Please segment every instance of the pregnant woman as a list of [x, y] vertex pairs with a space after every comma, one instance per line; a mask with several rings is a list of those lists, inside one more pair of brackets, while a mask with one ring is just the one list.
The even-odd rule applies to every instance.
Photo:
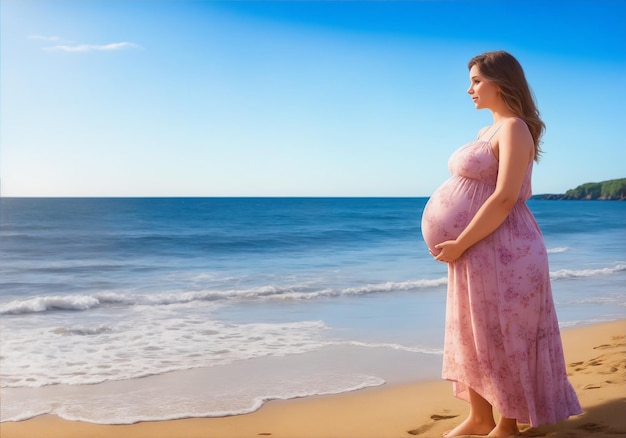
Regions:
[[[454, 395], [471, 403], [468, 419], [443, 436], [480, 435], [506, 437], [519, 434], [517, 422], [529, 423], [533, 426], [555, 423], [582, 412], [577, 397], [567, 377], [557, 319], [551, 291], [547, 253], [541, 232], [525, 201], [531, 196], [531, 168], [540, 155], [540, 139], [544, 128], [521, 66], [514, 57], [503, 51], [481, 54], [469, 62], [470, 87], [468, 91], [477, 109], [490, 109], [494, 123], [480, 131], [477, 139], [458, 149], [449, 160], [450, 178], [436, 190], [425, 207], [422, 219], [423, 236], [431, 254], [437, 260], [448, 264], [448, 287], [444, 355], [442, 377], [453, 382]], [[500, 412], [500, 418], [496, 425], [492, 406]]]

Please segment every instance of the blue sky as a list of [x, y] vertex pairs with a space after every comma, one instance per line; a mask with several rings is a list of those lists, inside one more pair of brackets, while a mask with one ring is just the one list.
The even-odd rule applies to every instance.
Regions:
[[447, 161], [450, 154], [492, 121], [489, 111], [476, 111], [466, 91], [469, 84], [467, 62], [473, 55], [500, 48], [514, 54], [523, 65], [547, 127], [543, 145], [545, 153], [534, 173], [534, 193], [559, 193], [585, 182], [626, 177], [626, 138], [622, 130], [626, 121], [626, 0], [550, 1], [321, 1], [317, 2], [165, 1], [111, 1], [3, 0], [1, 4], [0, 175], [2, 196], [427, 196], [448, 176]]

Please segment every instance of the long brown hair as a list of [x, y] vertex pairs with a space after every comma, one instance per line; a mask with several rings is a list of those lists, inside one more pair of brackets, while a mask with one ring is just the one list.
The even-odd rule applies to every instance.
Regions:
[[545, 125], [541, 118], [531, 91], [520, 63], [510, 54], [504, 51], [492, 51], [476, 56], [469, 61], [467, 68], [471, 69], [475, 64], [479, 69], [481, 75], [494, 84], [500, 89], [502, 96], [509, 109], [526, 122], [532, 136], [535, 147], [534, 160], [538, 161], [541, 151], [540, 147], [541, 137], [545, 129]]

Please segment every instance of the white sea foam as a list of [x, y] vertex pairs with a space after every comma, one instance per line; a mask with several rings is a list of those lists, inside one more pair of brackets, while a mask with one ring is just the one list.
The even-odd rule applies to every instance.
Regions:
[[422, 346], [407, 346], [399, 344], [393, 343], [371, 343], [356, 341], [342, 341], [331, 343], [337, 345], [348, 345], [360, 347], [373, 348], [383, 348], [402, 351], [414, 353], [419, 353], [433, 355], [439, 355], [443, 354], [443, 350], [439, 348], [434, 348]]
[[569, 247], [556, 247], [554, 248], [548, 248], [547, 251], [548, 254], [553, 254], [562, 253], [568, 251], [569, 251]]
[[[355, 296], [398, 292], [403, 291], [416, 291], [441, 287], [447, 285], [447, 277], [412, 280], [400, 282], [382, 282], [353, 287], [316, 289], [315, 284], [308, 282], [298, 284], [270, 285], [238, 289], [185, 291], [175, 291], [147, 294], [126, 294], [115, 292], [100, 292], [89, 295], [41, 296], [14, 300], [0, 305], [0, 315], [13, 315], [54, 311], [85, 311], [104, 306], [131, 306], [142, 305], [163, 306], [199, 302], [230, 303], [238, 301], [261, 300], [311, 300], [321, 298]], [[550, 273], [551, 280], [608, 275], [626, 270], [626, 263], [619, 262], [613, 266], [591, 269], [561, 269]], [[568, 248], [553, 248], [553, 252], [564, 252]]]
[[230, 302], [238, 300], [308, 300], [324, 297], [335, 297], [384, 293], [415, 290], [440, 287], [447, 283], [447, 279], [443, 277], [435, 279], [425, 279], [400, 282], [387, 282], [367, 285], [357, 287], [314, 289], [310, 283], [277, 286], [269, 285], [245, 289], [187, 291], [177, 291], [148, 294], [130, 294], [126, 295], [114, 292], [103, 292], [90, 295], [77, 295], [32, 297], [14, 300], [0, 305], [0, 315], [11, 315], [46, 312], [51, 311], [84, 311], [103, 306], [120, 305], [132, 306], [139, 305], [147, 305], [160, 306], [198, 302]]
[[53, 414], [69, 420], [111, 424], [127, 424], [142, 421], [153, 421], [192, 417], [216, 417], [248, 413], [257, 410], [268, 400], [287, 399], [316, 395], [341, 393], [383, 384], [387, 381], [399, 382], [418, 377], [431, 378], [438, 374], [440, 358], [432, 354], [424, 354], [413, 348], [395, 344], [352, 342], [329, 342], [322, 348], [310, 352], [279, 357], [266, 356], [210, 367], [203, 367], [134, 379], [111, 381], [93, 385], [52, 385], [39, 388], [2, 388], [1, 421], [17, 421], [43, 414]]
[[387, 381], [400, 382], [417, 378], [435, 378], [440, 368], [440, 358], [432, 354], [422, 354], [415, 348], [394, 344], [353, 342], [329, 342], [325, 347], [307, 353], [276, 357], [267, 356], [210, 367], [204, 367], [121, 381], [109, 381], [94, 385], [54, 385], [38, 388], [2, 388], [3, 403], [0, 407], [0, 420], [5, 421], [17, 421], [46, 413], [54, 414], [66, 419], [96, 423], [119, 424], [193, 417], [215, 417], [248, 413], [257, 410], [268, 400], [297, 398], [314, 395], [341, 393], [383, 384]]
[[12, 315], [34, 313], [39, 313], [49, 311], [83, 311], [109, 304], [134, 304], [133, 298], [127, 298], [123, 294], [107, 292], [90, 295], [40, 296], [14, 300], [0, 305], [0, 315]]
[[125, 320], [92, 326], [87, 325], [50, 328], [23, 328], [12, 330], [9, 337], [3, 332], [2, 370], [2, 387], [37, 387], [56, 384], [92, 384], [112, 380], [129, 379], [164, 373], [177, 370], [231, 363], [235, 361], [267, 356], [281, 356], [301, 353], [318, 349], [324, 346], [321, 336], [326, 327], [322, 321], [304, 321], [289, 323], [261, 323], [237, 324], [206, 320], [196, 317], [175, 317], [157, 312], [153, 308], [145, 307], [136, 315], [126, 315]]
[[96, 297], [82, 295], [80, 296], [50, 296], [36, 297], [20, 300], [16, 300], [0, 306], [0, 314], [12, 314], [33, 313], [44, 312], [50, 310], [86, 310], [97, 306], [101, 303]]
[[608, 275], [620, 272], [626, 271], [626, 263], [619, 263], [613, 266], [601, 268], [591, 269], [581, 269], [579, 270], [563, 269], [549, 273], [552, 280], [557, 280], [575, 278], [596, 276], [603, 275]]
[[39, 387], [58, 384], [77, 385], [136, 378], [193, 368], [220, 365], [262, 357], [280, 357], [314, 351], [333, 345], [344, 345], [368, 348], [383, 348], [423, 354], [441, 354], [441, 350], [423, 346], [407, 346], [394, 343], [372, 343], [356, 341], [342, 341], [327, 339], [323, 335], [329, 328], [321, 321], [303, 321], [288, 323], [231, 323], [201, 319], [193, 316], [176, 317], [149, 307], [136, 308], [136, 315], [127, 314], [121, 321], [92, 325], [87, 324], [51, 328], [20, 328], [3, 337], [2, 376], [1, 387]]

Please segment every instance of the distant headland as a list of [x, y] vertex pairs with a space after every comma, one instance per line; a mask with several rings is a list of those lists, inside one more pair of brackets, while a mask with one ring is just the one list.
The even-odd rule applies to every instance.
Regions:
[[545, 194], [533, 195], [531, 199], [566, 200], [626, 200], [626, 178], [621, 178], [596, 183], [592, 182], [583, 184], [573, 189], [568, 190], [565, 194]]

